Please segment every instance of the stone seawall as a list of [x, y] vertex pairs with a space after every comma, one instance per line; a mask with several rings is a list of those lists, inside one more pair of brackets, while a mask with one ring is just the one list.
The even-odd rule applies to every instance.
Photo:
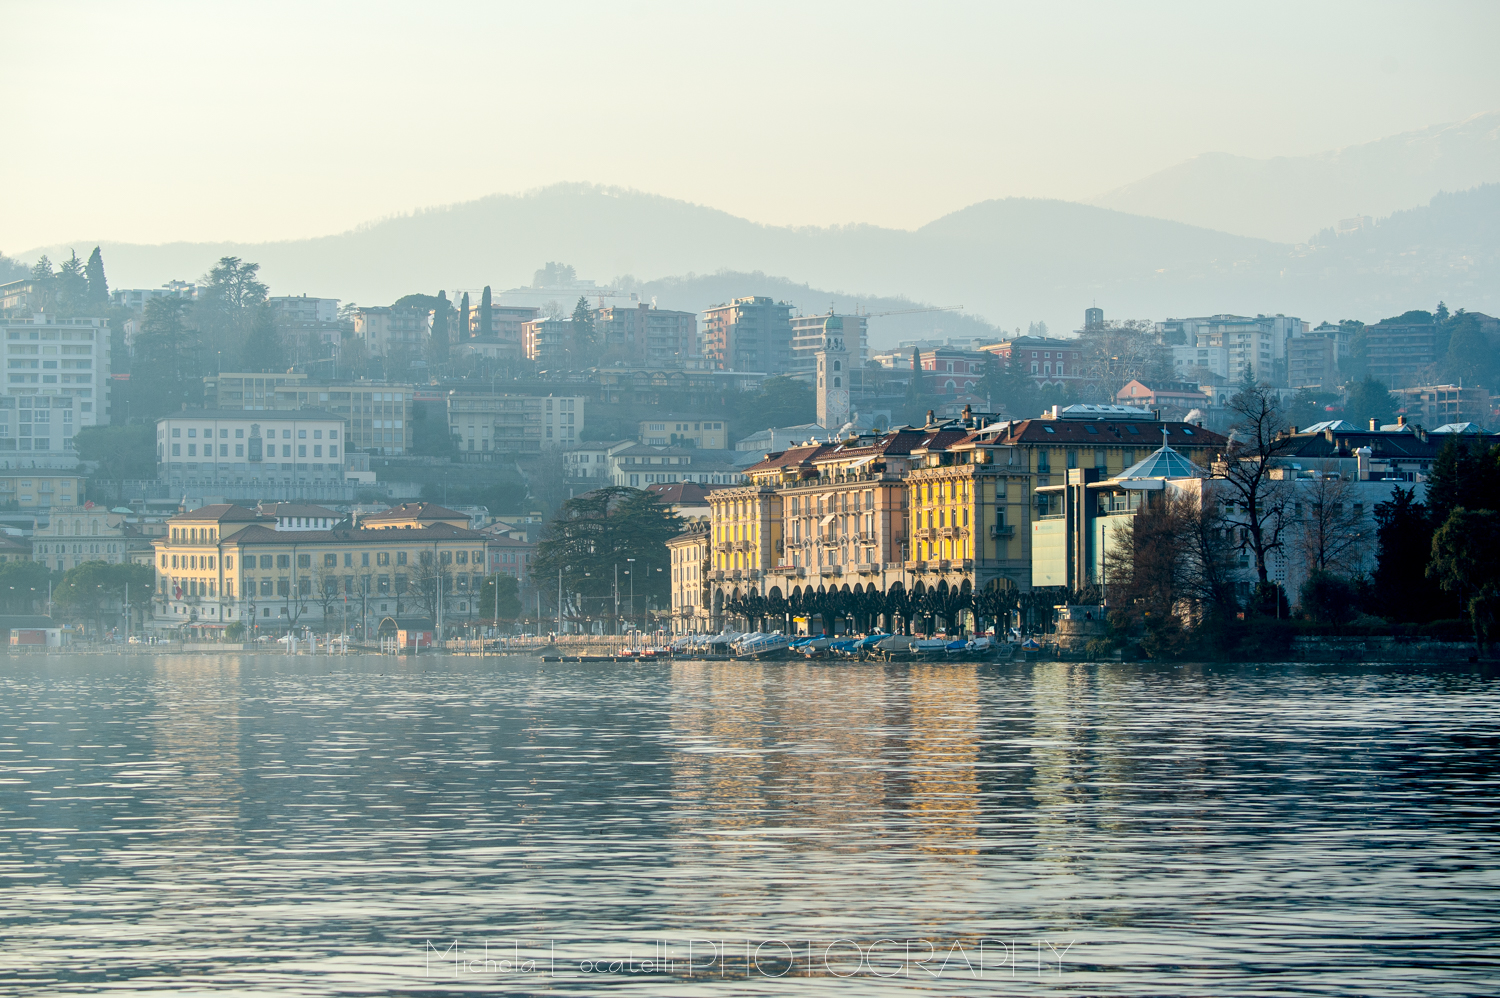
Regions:
[[1291, 659], [1301, 661], [1376, 661], [1429, 662], [1466, 662], [1476, 655], [1475, 643], [1388, 636], [1349, 636], [1319, 635], [1295, 637], [1292, 641]]

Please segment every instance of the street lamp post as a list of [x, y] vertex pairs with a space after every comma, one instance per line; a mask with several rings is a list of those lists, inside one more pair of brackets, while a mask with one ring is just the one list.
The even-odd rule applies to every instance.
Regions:
[[[627, 573], [630, 577], [630, 595], [629, 612], [632, 626], [635, 626], [634, 617], [633, 590], [633, 582], [634, 578], [632, 569], [627, 569]], [[636, 559], [632, 558], [627, 558], [627, 563], [633, 567]]]

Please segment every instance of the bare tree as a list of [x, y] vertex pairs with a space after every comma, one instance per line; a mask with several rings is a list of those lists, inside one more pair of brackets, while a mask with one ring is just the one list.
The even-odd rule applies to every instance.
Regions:
[[1200, 494], [1173, 490], [1150, 495], [1144, 508], [1132, 519], [1130, 541], [1106, 553], [1105, 577], [1111, 606], [1115, 608], [1116, 620], [1143, 627], [1159, 643], [1169, 644], [1180, 638], [1181, 625], [1201, 618], [1206, 608], [1228, 609], [1234, 605], [1234, 550], [1230, 532], [1210, 482]]
[[1120, 389], [1131, 380], [1150, 382], [1172, 379], [1171, 351], [1157, 342], [1153, 325], [1145, 320], [1129, 320], [1118, 323], [1111, 323], [1100, 329], [1087, 331], [1078, 338], [1084, 357], [1084, 372], [1099, 400], [1106, 403], [1113, 403]]
[[1235, 510], [1234, 518], [1241, 533], [1240, 548], [1252, 552], [1259, 584], [1263, 588], [1269, 585], [1268, 557], [1284, 545], [1284, 535], [1291, 520], [1292, 483], [1271, 475], [1273, 460], [1291, 448], [1293, 442], [1275, 391], [1260, 385], [1247, 384], [1230, 400], [1229, 407], [1239, 418], [1232, 433], [1228, 450], [1216, 464], [1215, 473], [1222, 483], [1220, 493]]
[[1354, 483], [1329, 473], [1326, 467], [1319, 476], [1298, 489], [1293, 511], [1300, 525], [1299, 552], [1309, 570], [1351, 574], [1359, 570], [1363, 552], [1371, 538], [1371, 525], [1362, 510], [1356, 509], [1357, 490]]

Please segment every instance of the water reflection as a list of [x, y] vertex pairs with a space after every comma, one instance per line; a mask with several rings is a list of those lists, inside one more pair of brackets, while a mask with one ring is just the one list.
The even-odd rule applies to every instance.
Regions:
[[[1048, 663], [859, 666], [797, 662], [545, 666], [534, 660], [245, 658], [15, 659], [0, 680], [0, 995], [155, 990], [313, 995], [384, 991], [782, 993], [839, 986], [849, 993], [974, 993], [973, 980], [906, 976], [839, 982], [825, 969], [789, 965], [787, 980], [748, 979], [744, 940], [926, 940], [947, 946], [1001, 939], [1030, 988], [1102, 994], [1477, 994], [1494, 975], [1497, 777], [1500, 717], [1491, 682], [1475, 675], [1273, 666], [1213, 669]], [[432, 976], [428, 941], [574, 960], [691, 939], [722, 941], [735, 955], [715, 980], [578, 975], [524, 981], [465, 971]], [[1062, 974], [1036, 976], [1050, 945], [1072, 939]]]

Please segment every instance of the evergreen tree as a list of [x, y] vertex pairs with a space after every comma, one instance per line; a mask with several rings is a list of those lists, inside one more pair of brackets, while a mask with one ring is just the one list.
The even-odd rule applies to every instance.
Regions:
[[1426, 507], [1415, 499], [1415, 488], [1402, 489], [1398, 486], [1394, 489], [1390, 500], [1376, 504], [1373, 511], [1377, 526], [1377, 554], [1367, 610], [1376, 615], [1400, 621], [1427, 622], [1441, 614], [1442, 601], [1435, 599], [1431, 588], [1422, 584], [1431, 554], [1432, 529]]
[[109, 294], [100, 247], [96, 246], [89, 257], [85, 269], [88, 286], [88, 303], [93, 310], [103, 310], [109, 306]]
[[493, 312], [491, 287], [487, 285], [483, 288], [479, 308], [478, 318], [479, 336], [488, 337], [493, 334]]
[[654, 597], [660, 605], [670, 605], [671, 564], [666, 542], [678, 532], [681, 520], [647, 491], [610, 485], [567, 500], [547, 528], [533, 564], [532, 578], [556, 580], [561, 571], [563, 591], [570, 595], [575, 616], [599, 618], [614, 615], [613, 594], [616, 567], [623, 573], [633, 567], [636, 573], [635, 594], [638, 609]]
[[920, 348], [913, 347], [911, 364], [904, 402], [904, 420], [907, 424], [915, 426], [925, 425], [928, 405], [920, 363]]
[[1500, 509], [1500, 456], [1500, 447], [1486, 449], [1480, 441], [1466, 441], [1455, 433], [1444, 443], [1432, 465], [1428, 476], [1427, 501], [1431, 525], [1433, 529], [1445, 522], [1455, 509]]
[[46, 255], [42, 255], [33, 266], [30, 273], [30, 279], [34, 281], [51, 281], [55, 276], [50, 259]]
[[1444, 375], [1449, 382], [1469, 387], [1495, 387], [1496, 363], [1495, 351], [1475, 316], [1460, 311], [1452, 319], [1443, 365]]
[[57, 309], [60, 314], [71, 316], [81, 315], [89, 308], [88, 284], [83, 261], [79, 260], [75, 252], [71, 252], [70, 257], [59, 269], [55, 279], [55, 296]]
[[468, 292], [464, 292], [461, 298], [458, 313], [458, 323], [457, 338], [460, 342], [469, 339], [471, 335], [470, 316], [471, 312], [470, 305], [470, 300]]
[[572, 313], [573, 350], [572, 367], [582, 368], [595, 366], [598, 362], [599, 345], [597, 341], [597, 332], [586, 297], [580, 296]]
[[1377, 425], [1386, 425], [1392, 422], [1400, 403], [1391, 394], [1386, 383], [1368, 376], [1363, 380], [1349, 385], [1345, 406], [1345, 419], [1360, 428], [1366, 427], [1371, 419], [1377, 420]]
[[[268, 297], [268, 287], [258, 280], [259, 264], [245, 262], [236, 257], [224, 257], [202, 280], [203, 287], [198, 302], [194, 307], [194, 319], [203, 336], [209, 357], [217, 356], [232, 358], [246, 353], [246, 341], [262, 318], [261, 309]], [[265, 363], [259, 363], [251, 370], [265, 370]]]
[[129, 386], [128, 416], [133, 421], [151, 422], [164, 413], [181, 409], [183, 403], [201, 403], [202, 384], [197, 379], [197, 357], [200, 346], [199, 338], [187, 326], [185, 315], [189, 302], [176, 296], [150, 299], [145, 306], [141, 331], [136, 340], [136, 355]]
[[287, 368], [283, 347], [277, 332], [271, 307], [267, 304], [262, 304], [253, 312], [253, 322], [249, 334], [245, 337], [240, 355], [240, 369], [246, 371], [281, 371]]
[[1454, 510], [1432, 536], [1432, 556], [1425, 573], [1456, 598], [1473, 625], [1480, 654], [1500, 635], [1500, 565], [1500, 515], [1492, 510], [1467, 510], [1459, 508]]

